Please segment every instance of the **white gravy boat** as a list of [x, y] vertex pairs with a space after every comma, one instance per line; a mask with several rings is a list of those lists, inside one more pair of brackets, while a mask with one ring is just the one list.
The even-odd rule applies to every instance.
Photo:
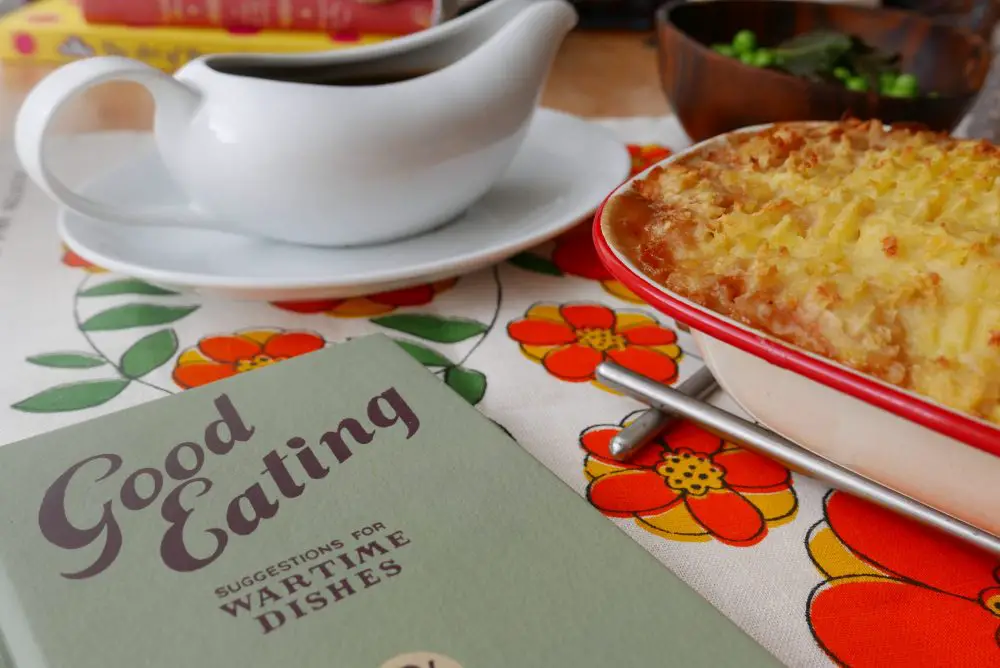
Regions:
[[[57, 201], [83, 215], [116, 223], [207, 228], [301, 244], [342, 246], [379, 243], [419, 233], [454, 219], [490, 189], [507, 168], [524, 139], [557, 49], [578, 18], [568, 0], [493, 0], [469, 13], [421, 33], [358, 49], [294, 55], [209, 54], [187, 64], [172, 77], [135, 60], [118, 57], [89, 58], [61, 67], [35, 86], [18, 114], [15, 136], [16, 150], [28, 175]], [[134, 208], [117, 202], [96, 202], [70, 189], [51, 172], [44, 150], [51, 121], [66, 101], [90, 86], [113, 80], [137, 81], [149, 90], [155, 102], [154, 135], [163, 162], [190, 202], [173, 208]]]

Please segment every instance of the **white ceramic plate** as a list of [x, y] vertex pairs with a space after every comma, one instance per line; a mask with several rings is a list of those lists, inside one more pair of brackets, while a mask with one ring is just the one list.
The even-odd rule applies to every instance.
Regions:
[[[460, 218], [436, 230], [404, 240], [360, 248], [326, 248], [289, 245], [218, 232], [176, 228], [133, 227], [91, 219], [63, 208], [58, 221], [60, 236], [73, 251], [94, 264], [165, 287], [230, 298], [275, 301], [341, 298], [390, 290], [458, 275], [488, 266], [561, 233], [592, 212], [607, 194], [629, 175], [630, 159], [625, 146], [604, 128], [565, 114], [539, 109], [523, 145], [504, 177]], [[155, 154], [149, 151], [82, 187], [82, 193], [93, 199], [166, 204], [182, 197]]]

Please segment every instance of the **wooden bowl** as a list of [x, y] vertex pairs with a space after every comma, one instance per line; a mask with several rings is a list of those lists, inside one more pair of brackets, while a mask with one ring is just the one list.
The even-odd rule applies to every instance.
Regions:
[[[846, 116], [895, 123], [916, 123], [937, 131], [952, 131], [975, 100], [988, 72], [991, 56], [988, 44], [978, 35], [910, 12], [788, 0], [709, 0], [693, 2], [678, 0], [661, 7], [656, 13], [660, 77], [666, 96], [691, 140], [699, 141], [742, 127], [774, 122], [805, 120], [836, 120]], [[838, 84], [811, 81], [782, 72], [750, 66], [711, 50], [712, 43], [729, 43], [742, 28], [754, 31], [761, 46], [769, 47], [796, 35], [818, 29], [830, 29], [856, 35], [876, 48], [901, 55], [901, 70], [916, 76], [921, 90], [935, 90], [940, 97], [897, 98], [880, 96], [877, 92], [853, 92]]]
[[990, 43], [994, 28], [1000, 20], [1000, 3], [996, 0], [882, 0], [883, 7], [907, 10], [926, 15], [938, 22], [963, 28], [974, 32]]

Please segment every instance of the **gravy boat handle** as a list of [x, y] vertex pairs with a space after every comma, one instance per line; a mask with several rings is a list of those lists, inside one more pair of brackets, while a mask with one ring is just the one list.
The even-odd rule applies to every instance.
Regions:
[[46, 147], [53, 121], [67, 102], [90, 87], [110, 81], [129, 81], [141, 84], [151, 93], [156, 107], [157, 132], [162, 129], [176, 141], [180, 141], [189, 119], [202, 98], [198, 92], [170, 76], [141, 62], [117, 56], [107, 56], [76, 61], [54, 71], [35, 86], [25, 100], [18, 114], [15, 130], [15, 149], [28, 176], [44, 191], [70, 209], [92, 218], [126, 224], [210, 227], [208, 220], [191, 207], [161, 207], [157, 209], [125, 206], [95, 201], [75, 192], [53, 173], [46, 158]]

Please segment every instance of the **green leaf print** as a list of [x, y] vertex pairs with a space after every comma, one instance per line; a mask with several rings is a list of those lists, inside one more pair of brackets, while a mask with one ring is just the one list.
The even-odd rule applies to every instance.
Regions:
[[440, 353], [425, 346], [411, 342], [398, 339], [394, 339], [397, 344], [401, 347], [416, 360], [425, 366], [432, 367], [446, 367], [451, 365], [450, 360]]
[[176, 333], [171, 329], [165, 329], [146, 336], [131, 346], [124, 354], [121, 359], [120, 366], [123, 375], [132, 379], [140, 378], [168, 362], [177, 350], [178, 344]]
[[171, 323], [180, 319], [197, 310], [199, 306], [183, 306], [179, 307], [150, 304], [129, 304], [115, 307], [96, 314], [81, 324], [81, 329], [87, 332], [117, 330], [138, 327]]
[[476, 405], [481, 401], [485, 394], [487, 386], [486, 376], [481, 372], [461, 367], [451, 367], [445, 374], [445, 383], [471, 404]]
[[53, 368], [72, 369], [83, 369], [99, 367], [106, 364], [106, 360], [94, 353], [82, 352], [54, 352], [35, 355], [27, 358], [27, 362], [40, 366]]
[[486, 325], [478, 321], [461, 318], [454, 318], [425, 314], [401, 314], [373, 318], [371, 322], [384, 327], [416, 336], [423, 339], [440, 343], [456, 343], [484, 333], [488, 329]]
[[157, 287], [136, 279], [125, 279], [106, 282], [79, 292], [80, 297], [93, 297], [132, 294], [139, 295], [158, 295], [162, 296], [177, 295], [178, 293]]
[[48, 413], [73, 411], [102, 405], [117, 396], [129, 385], [130, 381], [123, 379], [107, 379], [82, 381], [52, 387], [13, 405], [12, 409], [35, 413]]
[[510, 258], [508, 262], [513, 265], [523, 269], [537, 273], [555, 276], [562, 276], [564, 275], [557, 265], [550, 260], [535, 254], [527, 252], [523, 252]]

